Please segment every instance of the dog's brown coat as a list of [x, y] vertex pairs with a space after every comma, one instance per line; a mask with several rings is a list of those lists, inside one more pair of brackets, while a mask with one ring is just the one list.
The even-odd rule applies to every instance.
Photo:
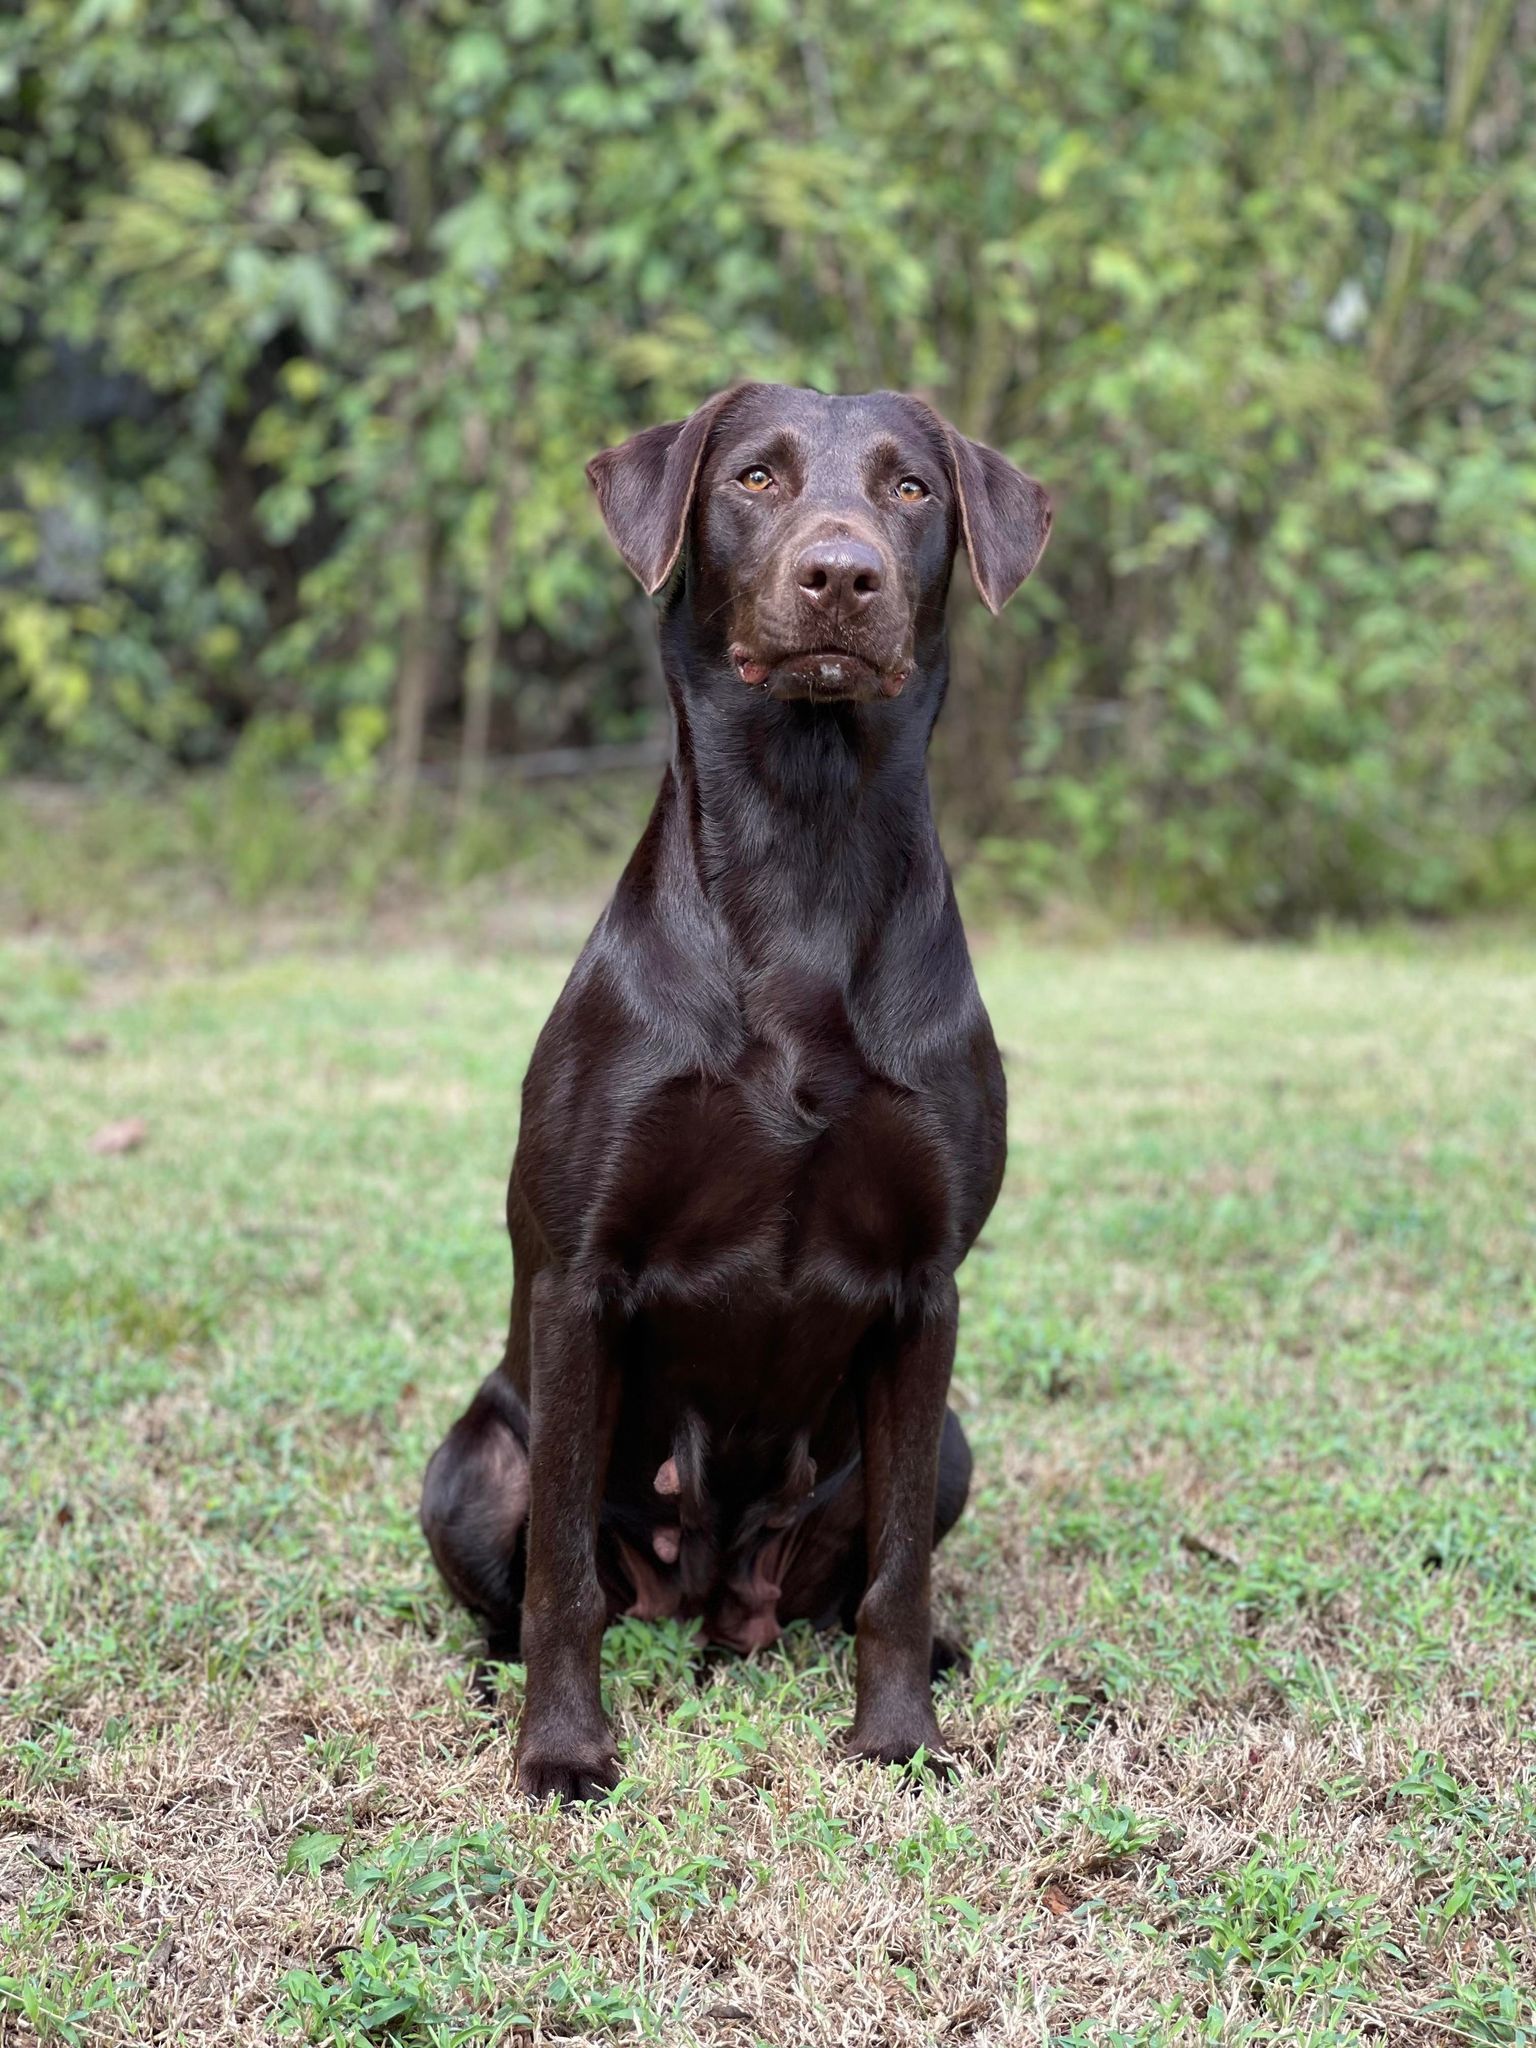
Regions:
[[507, 1353], [428, 1467], [422, 1524], [450, 1588], [486, 1620], [491, 1653], [528, 1661], [519, 1776], [531, 1795], [588, 1796], [616, 1779], [597, 1677], [602, 1629], [620, 1613], [693, 1615], [713, 1640], [749, 1650], [794, 1617], [857, 1627], [856, 1753], [896, 1761], [939, 1742], [931, 1696], [930, 1550], [964, 1505], [970, 1454], [946, 1399], [958, 1322], [955, 1274], [995, 1199], [1004, 1157], [1004, 1081], [929, 810], [924, 753], [949, 679], [944, 609], [957, 545], [994, 610], [1034, 566], [1050, 525], [1045, 493], [1002, 457], [962, 438], [920, 402], [889, 393], [842, 399], [759, 384], [738, 389], [593, 461], [592, 476], [615, 543], [648, 590], [666, 589], [660, 637], [676, 723], [676, 749], [648, 827], [536, 1046], [507, 1204], [516, 1276]]

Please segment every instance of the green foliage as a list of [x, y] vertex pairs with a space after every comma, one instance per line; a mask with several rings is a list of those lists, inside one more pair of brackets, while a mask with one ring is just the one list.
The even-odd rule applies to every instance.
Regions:
[[624, 734], [649, 706], [643, 608], [602, 539], [581, 472], [591, 450], [739, 375], [927, 389], [964, 427], [1025, 459], [1058, 497], [1059, 531], [1043, 572], [999, 628], [961, 614], [962, 664], [939, 759], [975, 846], [1007, 886], [1033, 896], [1117, 876], [1143, 901], [1253, 929], [1536, 895], [1536, 361], [1527, 343], [1536, 279], [1536, 130], [1524, 107], [1533, 26], [1508, 0], [1197, 4], [829, 0], [593, 0], [228, 6], [227, 0], [24, 0], [0, 32], [0, 760], [47, 767], [218, 758], [253, 717], [302, 718], [307, 752], [360, 774], [390, 735], [408, 770], [428, 729], [489, 689], [503, 743]]
[[1364, 1972], [1381, 1955], [1402, 1959], [1389, 1943], [1387, 1916], [1369, 1911], [1373, 1902], [1352, 1897], [1327, 1868], [1319, 1866], [1300, 1845], [1264, 1842], [1240, 1870], [1221, 1877], [1196, 1912], [1196, 1927], [1205, 1940], [1191, 1953], [1191, 1969], [1219, 1978], [1232, 1969], [1246, 1969], [1266, 1984], [1297, 1990], [1324, 1990], [1340, 1976]]

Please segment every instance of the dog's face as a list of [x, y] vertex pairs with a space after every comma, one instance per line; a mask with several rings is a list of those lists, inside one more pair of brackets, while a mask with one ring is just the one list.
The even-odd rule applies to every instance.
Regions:
[[652, 593], [668, 581], [686, 546], [695, 620], [708, 652], [720, 650], [745, 686], [777, 697], [870, 702], [899, 695], [912, 671], [921, 629], [941, 619], [954, 553], [964, 543], [980, 593], [995, 612], [1031, 571], [1050, 531], [1050, 503], [1039, 486], [996, 452], [961, 437], [923, 402], [891, 392], [839, 398], [782, 386], [749, 385], [718, 395], [687, 420], [654, 428], [595, 458], [589, 469], [609, 531], [632, 570]]
[[914, 401], [892, 394], [846, 399], [757, 388], [746, 392], [718, 418], [697, 480], [693, 528], [694, 561], [703, 612], [721, 605], [729, 658], [742, 681], [779, 697], [870, 698], [898, 695], [912, 669], [919, 613], [943, 605], [953, 553], [953, 502], [947, 451], [938, 419]]

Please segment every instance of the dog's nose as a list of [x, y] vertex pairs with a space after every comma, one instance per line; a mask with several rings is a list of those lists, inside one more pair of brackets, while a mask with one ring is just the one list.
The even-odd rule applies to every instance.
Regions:
[[882, 586], [884, 563], [881, 554], [871, 543], [851, 536], [837, 536], [817, 541], [805, 549], [796, 565], [796, 580], [803, 598], [815, 607], [833, 612], [857, 612], [866, 608]]

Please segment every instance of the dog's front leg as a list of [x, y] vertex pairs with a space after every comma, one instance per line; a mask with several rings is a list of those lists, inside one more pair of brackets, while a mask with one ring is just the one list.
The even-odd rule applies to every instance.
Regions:
[[856, 1720], [849, 1743], [854, 1754], [882, 1762], [906, 1762], [920, 1746], [933, 1753], [941, 1745], [931, 1694], [930, 1564], [935, 1534], [935, 1502], [940, 1446], [957, 1333], [958, 1297], [952, 1280], [942, 1300], [900, 1324], [889, 1347], [872, 1359], [864, 1391], [863, 1448], [869, 1581], [857, 1614]]
[[599, 1317], [565, 1280], [547, 1269], [534, 1282], [531, 1327], [530, 1511], [522, 1638], [527, 1670], [525, 1705], [517, 1754], [519, 1782], [532, 1798], [590, 1799], [618, 1782], [613, 1740], [601, 1703], [599, 1672], [606, 1606], [595, 1563], [597, 1528], [618, 1403], [617, 1377]]

